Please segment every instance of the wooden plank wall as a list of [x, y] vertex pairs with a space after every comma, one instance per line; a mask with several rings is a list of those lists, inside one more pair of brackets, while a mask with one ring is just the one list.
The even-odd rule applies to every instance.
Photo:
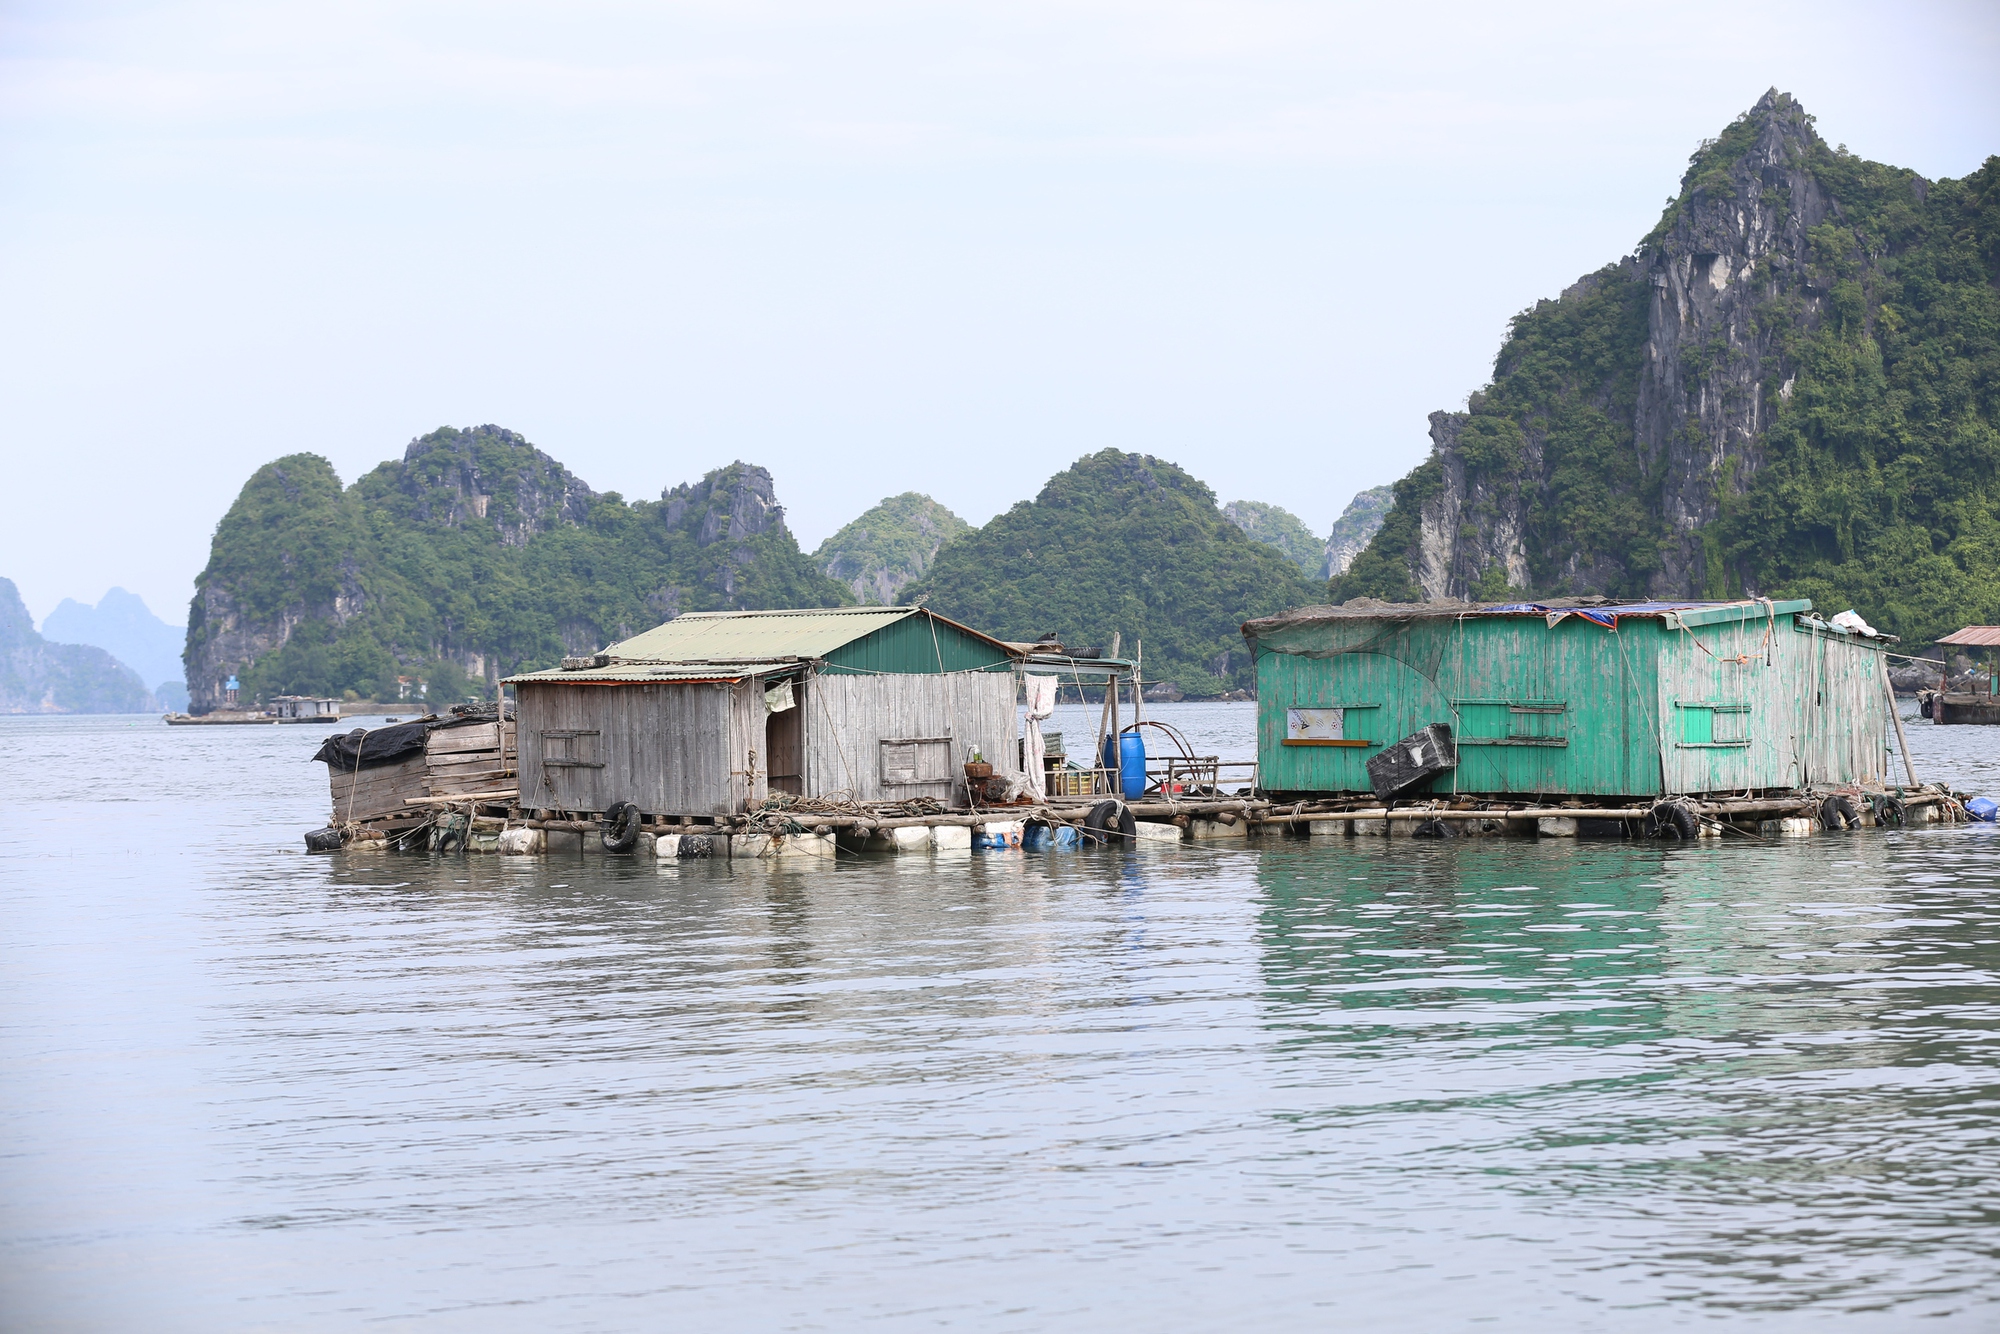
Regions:
[[438, 796], [497, 791], [514, 787], [518, 749], [515, 722], [484, 724], [472, 724], [438, 729], [427, 736], [427, 795]]
[[329, 769], [333, 819], [361, 821], [391, 815], [400, 816], [411, 813], [404, 801], [430, 795], [427, 789], [428, 757], [418, 754], [397, 763], [364, 768], [352, 774]]
[[[963, 759], [967, 750], [977, 745], [998, 774], [1018, 774], [1016, 683], [1013, 673], [974, 672], [933, 675], [820, 675], [810, 683], [805, 711], [807, 795], [824, 795], [846, 790], [859, 800], [895, 800], [922, 795], [957, 804], [964, 799]], [[953, 781], [943, 784], [886, 788], [881, 781], [880, 744], [883, 740], [951, 736]]]
[[[741, 707], [733, 705], [731, 687], [712, 683], [608, 685], [522, 684], [518, 701], [521, 801], [525, 807], [599, 812], [620, 801], [633, 801], [648, 815], [722, 815], [741, 809], [742, 776]], [[598, 735], [562, 745], [542, 736], [549, 731], [595, 731]], [[544, 764], [547, 758], [582, 759], [600, 767]]]

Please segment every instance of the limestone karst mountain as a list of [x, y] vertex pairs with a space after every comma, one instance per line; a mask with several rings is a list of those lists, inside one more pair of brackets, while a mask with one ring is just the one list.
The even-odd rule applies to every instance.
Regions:
[[903, 586], [924, 574], [942, 543], [970, 530], [970, 525], [936, 500], [916, 492], [907, 492], [885, 499], [836, 532], [813, 553], [812, 560], [825, 575], [848, 588], [858, 602], [868, 604], [892, 605]]
[[657, 503], [597, 492], [511, 430], [483, 427], [434, 431], [344, 489], [327, 461], [306, 453], [281, 458], [254, 473], [218, 527], [191, 611], [186, 653], [189, 692], [196, 712], [214, 708], [228, 675], [239, 675], [245, 699], [292, 692], [396, 698], [421, 680], [433, 703], [487, 690], [497, 675], [601, 646], [688, 610], [835, 605], [852, 600], [799, 550], [765, 469], [739, 462], [665, 490]]
[[1623, 596], [1806, 595], [1832, 607], [1865, 606], [1873, 623], [1920, 640], [1962, 623], [2000, 617], [2000, 157], [1960, 180], [1932, 180], [1828, 146], [1798, 102], [1774, 90], [1697, 152], [1659, 223], [1635, 251], [1516, 316], [1488, 384], [1461, 411], [1431, 414], [1432, 458], [1394, 486], [1395, 504], [1375, 539], [1339, 580], [1334, 595], [1396, 598], [1600, 592]]

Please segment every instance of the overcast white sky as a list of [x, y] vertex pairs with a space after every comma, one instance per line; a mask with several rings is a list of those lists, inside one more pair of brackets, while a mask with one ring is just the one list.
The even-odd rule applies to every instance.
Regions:
[[738, 457], [766, 465], [807, 549], [884, 495], [917, 488], [980, 523], [1086, 452], [1113, 445], [1178, 461], [1229, 498], [1277, 501], [1323, 533], [1355, 490], [1394, 480], [1426, 455], [1425, 416], [1479, 387], [1509, 315], [1630, 249], [1653, 223], [1693, 149], [1774, 84], [1800, 96], [1828, 139], [1933, 176], [1962, 176], [2000, 148], [2000, 7], [1990, 3], [1348, 4], [1229, 3], [506, 3], [13, 3], [0, 8], [0, 415], [7, 485], [0, 562], [37, 616], [120, 583], [180, 622], [214, 526], [254, 467], [294, 450], [324, 454], [348, 481], [437, 425], [495, 422], [520, 431], [596, 487], [643, 498]]

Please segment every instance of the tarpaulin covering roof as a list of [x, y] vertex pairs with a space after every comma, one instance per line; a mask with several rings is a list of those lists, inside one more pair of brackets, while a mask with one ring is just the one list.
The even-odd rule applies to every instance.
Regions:
[[427, 735], [434, 724], [428, 721], [417, 721], [373, 729], [356, 728], [345, 734], [328, 737], [312, 758], [325, 763], [336, 772], [354, 772], [358, 768], [371, 768], [398, 762], [425, 751]]
[[2000, 626], [1967, 626], [1935, 641], [1941, 645], [1963, 646], [1972, 647], [2000, 646]]

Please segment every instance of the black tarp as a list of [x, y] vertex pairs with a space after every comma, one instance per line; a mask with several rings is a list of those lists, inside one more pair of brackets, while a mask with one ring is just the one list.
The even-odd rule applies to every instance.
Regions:
[[314, 756], [314, 760], [327, 763], [335, 772], [353, 772], [358, 768], [369, 768], [400, 762], [425, 751], [427, 734], [435, 724], [430, 721], [417, 721], [370, 730], [357, 728], [345, 734], [329, 737]]

